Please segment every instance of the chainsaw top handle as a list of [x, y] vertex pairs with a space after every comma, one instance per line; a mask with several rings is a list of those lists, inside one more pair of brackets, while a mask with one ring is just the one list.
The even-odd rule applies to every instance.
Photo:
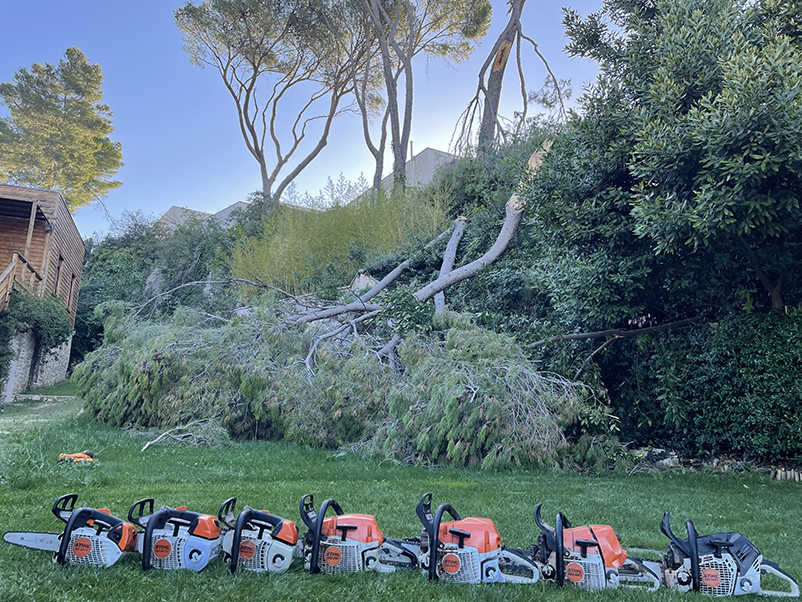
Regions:
[[[437, 580], [437, 552], [440, 546], [439, 535], [440, 526], [444, 512], [447, 513], [456, 521], [462, 520], [460, 516], [450, 504], [444, 503], [439, 506], [435, 512], [433, 521], [431, 525], [430, 542], [429, 565], [428, 570], [429, 580]], [[455, 529], [450, 531], [459, 538], [459, 547], [463, 548], [465, 536], [470, 537], [470, 533]]]
[[[128, 516], [128, 520], [145, 528], [149, 519], [154, 512], [154, 498], [145, 498], [133, 503], [129, 509]], [[143, 511], [146, 504], [148, 508], [147, 512]], [[136, 516], [133, 514], [137, 511]]]
[[218, 521], [230, 528], [235, 528], [236, 522], [236, 516], [235, 509], [237, 497], [231, 497], [222, 504], [218, 513]]

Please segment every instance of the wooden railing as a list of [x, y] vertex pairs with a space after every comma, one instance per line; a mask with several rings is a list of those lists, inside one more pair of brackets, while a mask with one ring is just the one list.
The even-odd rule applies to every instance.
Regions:
[[[0, 275], [0, 312], [6, 307], [15, 282], [18, 263], [22, 263], [30, 274], [30, 280], [33, 285], [34, 278], [40, 282], [44, 279], [38, 272], [21, 253], [13, 250], [11, 262]], [[20, 280], [24, 283], [26, 279], [24, 273]]]

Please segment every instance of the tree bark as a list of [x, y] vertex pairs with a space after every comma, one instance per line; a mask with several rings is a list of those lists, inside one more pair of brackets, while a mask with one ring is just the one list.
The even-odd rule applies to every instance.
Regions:
[[[456, 220], [454, 230], [445, 250], [439, 276], [447, 275], [452, 270], [455, 262], [456, 252], [464, 232], [465, 226], [467, 222], [467, 217], [461, 216]], [[441, 313], [445, 311], [445, 299], [444, 292], [440, 291], [434, 296], [435, 313]]]
[[425, 301], [431, 298], [436, 294], [457, 283], [469, 278], [495, 261], [508, 247], [515, 235], [522, 219], [525, 202], [521, 201], [515, 193], [506, 204], [506, 216], [500, 232], [492, 247], [480, 258], [449, 273], [440, 277], [422, 288], [412, 295], [419, 301]]
[[486, 88], [485, 101], [478, 139], [478, 146], [480, 150], [486, 149], [492, 146], [495, 139], [496, 126], [498, 121], [498, 110], [504, 74], [508, 59], [515, 41], [525, 0], [512, 0], [509, 22], [499, 36], [492, 51], [494, 57]]

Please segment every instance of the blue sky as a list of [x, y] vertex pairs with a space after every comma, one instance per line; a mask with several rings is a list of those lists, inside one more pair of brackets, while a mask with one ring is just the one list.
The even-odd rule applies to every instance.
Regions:
[[[3, 0], [0, 4], [0, 22], [4, 25], [0, 42], [0, 81], [10, 81], [15, 71], [38, 62], [58, 63], [67, 47], [78, 47], [105, 72], [104, 101], [112, 108], [115, 130], [111, 138], [122, 143], [124, 165], [116, 176], [125, 184], [110, 193], [105, 204], [115, 219], [125, 210], [158, 216], [174, 204], [213, 213], [241, 199], [261, 187], [258, 165], [247, 151], [239, 133], [234, 106], [215, 70], [192, 67], [173, 19], [173, 11], [185, 3], [181, 0], [140, 0], [136, 3], [101, 0]], [[478, 71], [498, 33], [507, 22], [507, 6], [504, 0], [493, 0], [494, 14], [489, 35], [468, 62], [452, 67], [439, 60], [420, 60], [416, 65], [412, 139], [415, 152], [431, 147], [446, 150], [457, 119], [475, 92]], [[569, 58], [562, 50], [566, 42], [561, 22], [561, 6], [571, 6], [583, 15], [600, 9], [601, 0], [529, 0], [523, 14], [524, 33], [536, 40], [558, 78], [573, 80], [574, 98], [580, 95], [582, 86], [595, 78], [597, 67], [589, 61]], [[296, 181], [300, 189], [315, 193], [325, 185], [327, 176], [356, 180], [362, 172], [370, 180], [374, 162], [363, 141], [359, 118], [345, 115], [334, 123], [328, 146]], [[88, 206], [73, 214], [83, 237], [107, 231], [111, 225], [98, 207]], [[525, 49], [523, 62], [528, 89], [539, 89], [547, 72], [531, 49]], [[501, 113], [511, 114], [520, 105], [520, 91], [512, 70], [507, 70]]]

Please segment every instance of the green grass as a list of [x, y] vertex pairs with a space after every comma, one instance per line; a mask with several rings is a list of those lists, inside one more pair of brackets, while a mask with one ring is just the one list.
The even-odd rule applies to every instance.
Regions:
[[[14, 450], [0, 453], [0, 530], [60, 531], [63, 526], [49, 511], [59, 494], [78, 492], [80, 504], [110, 508], [113, 514], [124, 517], [132, 501], [153, 496], [158, 504], [185, 505], [192, 510], [216, 514], [220, 504], [230, 496], [238, 496], [238, 508], [248, 505], [269, 510], [299, 523], [298, 506], [302, 494], [313, 493], [318, 504], [328, 497], [336, 498], [346, 512], [373, 513], [386, 536], [401, 537], [420, 534], [415, 507], [423, 492], [434, 492], [434, 504], [449, 502], [464, 516], [491, 516], [507, 544], [523, 548], [533, 543], [538, 532], [531, 515], [536, 502], [544, 502], [544, 516], [552, 518], [561, 509], [574, 524], [610, 524], [618, 531], [624, 546], [664, 549], [667, 541], [658, 530], [663, 511], [671, 510], [679, 533], [684, 533], [684, 520], [692, 518], [700, 532], [736, 530], [750, 538], [766, 555], [799, 579], [802, 575], [802, 490], [797, 483], [773, 482], [756, 473], [713, 476], [699, 474], [590, 478], [569, 474], [521, 471], [489, 473], [476, 470], [408, 468], [385, 462], [273, 443], [253, 442], [220, 449], [202, 449], [159, 444], [139, 452], [147, 439], [129, 432], [97, 426], [83, 418], [70, 417], [14, 437]], [[141, 571], [139, 556], [134, 554], [109, 569], [54, 565], [47, 554], [0, 543], [0, 601], [191, 601], [240, 602], [253, 600], [362, 601], [496, 600], [505, 602], [531, 600], [667, 601], [707, 599], [663, 590], [653, 593], [626, 590], [590, 593], [571, 588], [560, 590], [550, 584], [476, 586], [430, 583], [417, 572], [389, 575], [357, 574], [330, 577], [306, 574], [298, 561], [286, 575], [231, 574], [219, 558], [201, 573]], [[58, 453], [94, 449], [97, 461], [94, 465], [57, 465]]]
[[29, 392], [30, 394], [56, 396], [73, 396], [77, 395], [77, 386], [70, 380], [64, 380], [51, 386], [37, 388]]

